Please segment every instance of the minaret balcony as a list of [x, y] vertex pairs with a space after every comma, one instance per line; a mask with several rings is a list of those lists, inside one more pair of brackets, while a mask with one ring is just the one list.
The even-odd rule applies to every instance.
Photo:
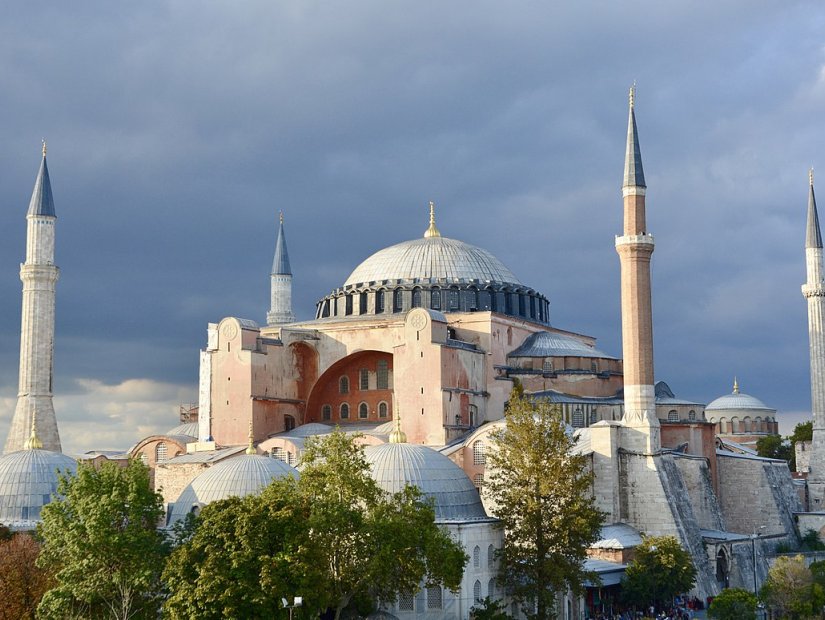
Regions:
[[616, 235], [615, 242], [616, 247], [627, 245], [641, 245], [653, 247], [654, 245], [654, 238], [652, 234], [644, 233], [637, 235], [621, 235], [623, 236]]

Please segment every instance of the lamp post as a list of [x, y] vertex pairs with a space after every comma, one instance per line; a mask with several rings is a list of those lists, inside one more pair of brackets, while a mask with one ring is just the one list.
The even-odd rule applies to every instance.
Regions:
[[[753, 591], [754, 595], [758, 597], [757, 571], [757, 567], [755, 547], [755, 541], [759, 536], [756, 529], [754, 529], [751, 537], [752, 549], [752, 557], [753, 579]], [[758, 531], [764, 530], [766, 526], [759, 526]]]
[[294, 608], [302, 606], [302, 597], [295, 596], [293, 600], [293, 604], [291, 606], [286, 598], [281, 598], [282, 606], [289, 610], [289, 620], [293, 620], [293, 612]]

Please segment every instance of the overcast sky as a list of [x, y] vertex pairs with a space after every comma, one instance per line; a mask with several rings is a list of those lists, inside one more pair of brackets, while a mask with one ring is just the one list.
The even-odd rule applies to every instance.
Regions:
[[622, 223], [621, 185], [629, 85], [638, 81], [636, 108], [647, 185], [648, 225], [656, 240], [653, 268], [656, 373], [677, 395], [706, 402], [730, 391], [735, 374], [743, 391], [778, 409], [783, 433], [808, 414], [810, 403], [806, 306], [799, 289], [805, 278], [804, 247], [808, 167], [820, 168], [825, 189], [825, 4], [790, 0], [510, 2], [404, 2], [68, 2], [5, 3], [0, 13], [0, 436], [5, 436], [16, 401], [21, 291], [18, 271], [25, 254], [25, 215], [40, 156], [40, 138], [46, 137], [58, 222], [55, 404], [65, 451], [127, 447], [142, 436], [177, 424], [177, 403], [196, 400], [198, 351], [205, 345], [207, 323], [231, 314], [265, 323], [277, 212], [283, 209], [294, 279], [294, 309], [299, 318], [312, 318], [315, 301], [342, 283], [359, 262], [382, 247], [420, 236], [427, 226], [427, 202], [434, 200], [441, 233], [490, 250], [525, 283], [550, 297], [552, 325], [596, 336], [601, 349], [620, 357], [619, 261], [613, 245]]

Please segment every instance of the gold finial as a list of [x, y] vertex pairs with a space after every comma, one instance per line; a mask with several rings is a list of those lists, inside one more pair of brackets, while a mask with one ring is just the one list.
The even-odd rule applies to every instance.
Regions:
[[250, 419], [249, 426], [249, 433], [248, 438], [249, 442], [246, 450], [246, 454], [250, 455], [254, 455], [257, 453], [254, 446], [253, 437], [253, 424]]
[[279, 219], [281, 226], [284, 222], [284, 216], [283, 211], [280, 211], [279, 214]]
[[401, 422], [400, 409], [398, 406], [397, 400], [393, 394], [394, 409], [393, 414], [395, 422], [395, 427], [389, 436], [389, 442], [394, 444], [405, 443], [407, 442], [407, 438], [401, 427]]
[[47, 144], [45, 138], [44, 138], [41, 140], [42, 144], [42, 153], [43, 157], [45, 157], [47, 153]]
[[813, 186], [814, 184], [813, 168], [810, 168], [809, 171], [809, 180], [810, 186]]
[[43, 445], [37, 436], [36, 431], [36, 409], [32, 413], [31, 434], [24, 444], [24, 450], [42, 449]]
[[633, 108], [635, 103], [635, 98], [636, 82], [635, 79], [629, 91], [629, 104], [631, 108]]
[[739, 386], [738, 381], [736, 376], [734, 379], [733, 389], [733, 393], [735, 394], [739, 394]]
[[430, 213], [429, 226], [424, 235], [425, 238], [436, 237], [440, 237], [441, 235], [440, 231], [437, 228], [435, 223], [434, 206], [433, 200], [429, 202]]

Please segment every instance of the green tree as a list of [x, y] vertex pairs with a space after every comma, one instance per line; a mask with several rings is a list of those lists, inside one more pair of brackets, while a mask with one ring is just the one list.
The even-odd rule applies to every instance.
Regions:
[[474, 606], [470, 609], [470, 620], [507, 620], [511, 617], [506, 613], [504, 603], [499, 600], [493, 600], [488, 596]]
[[657, 608], [661, 605], [669, 605], [677, 594], [689, 591], [694, 586], [696, 571], [689, 553], [683, 549], [676, 538], [671, 536], [646, 536], [634, 551], [634, 558], [627, 567], [622, 583], [623, 598], [629, 603], [642, 607], [652, 604]]
[[362, 450], [352, 437], [339, 431], [309, 441], [302, 459], [300, 480], [273, 481], [260, 496], [226, 500], [206, 507], [196, 520], [195, 532], [172, 553], [163, 575], [170, 594], [163, 611], [171, 618], [273, 617], [280, 609], [279, 598], [304, 597], [304, 603], [298, 614], [309, 616], [332, 609], [338, 619], [345, 608], [362, 604], [364, 600], [392, 600], [401, 592], [416, 591], [424, 580], [427, 585], [440, 584], [454, 590], [459, 587], [467, 557], [447, 531], [436, 525], [432, 504], [423, 500], [418, 490], [409, 487], [393, 495], [384, 492], [372, 478]]
[[38, 605], [45, 591], [51, 587], [52, 581], [50, 573], [36, 566], [35, 562], [39, 554], [39, 545], [29, 533], [19, 533], [0, 543], [0, 620], [33, 620]]
[[796, 443], [804, 441], [812, 441], [812, 420], [799, 423], [794, 427], [794, 431], [789, 437], [791, 445], [791, 459], [789, 464], [792, 471], [796, 471]]
[[793, 455], [791, 445], [778, 435], [769, 435], [758, 438], [756, 446], [758, 455], [763, 457], [790, 461]]
[[540, 620], [554, 617], [556, 596], [568, 587], [578, 594], [589, 576], [583, 567], [587, 548], [598, 539], [605, 515], [595, 507], [592, 492], [593, 475], [586, 457], [575, 453], [576, 439], [567, 433], [560, 410], [545, 401], [533, 401], [514, 390], [505, 413], [506, 426], [491, 433], [492, 443], [487, 459], [489, 478], [483, 490], [493, 505], [492, 511], [501, 521], [506, 534], [506, 542], [499, 555], [501, 569], [499, 581], [530, 617]]
[[166, 551], [163, 535], [156, 528], [163, 514], [162, 497], [151, 490], [147, 466], [134, 459], [125, 468], [109, 462], [96, 470], [91, 464], [81, 463], [75, 476], [63, 476], [58, 487], [59, 497], [44, 507], [38, 532], [44, 544], [37, 565], [54, 573], [56, 585], [45, 594], [38, 608], [38, 618], [111, 618], [125, 620], [132, 618], [156, 618], [160, 597], [160, 573]]
[[708, 616], [717, 620], [755, 620], [758, 602], [757, 598], [754, 594], [747, 590], [736, 588], [730, 588], [722, 591], [719, 595], [715, 597], [708, 610]]
[[760, 596], [773, 611], [781, 617], [789, 617], [795, 620], [817, 615], [825, 603], [825, 591], [821, 585], [815, 581], [812, 571], [806, 567], [803, 556], [799, 555], [794, 557], [782, 556], [778, 557], [769, 571], [768, 576], [760, 592]]

